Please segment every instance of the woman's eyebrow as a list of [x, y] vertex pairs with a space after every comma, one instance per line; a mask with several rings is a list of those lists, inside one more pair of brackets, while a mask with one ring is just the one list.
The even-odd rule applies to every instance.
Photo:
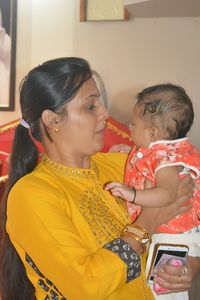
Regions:
[[100, 93], [93, 93], [95, 94], [91, 94], [84, 99], [86, 101], [91, 99], [92, 98], [99, 98], [100, 97]]

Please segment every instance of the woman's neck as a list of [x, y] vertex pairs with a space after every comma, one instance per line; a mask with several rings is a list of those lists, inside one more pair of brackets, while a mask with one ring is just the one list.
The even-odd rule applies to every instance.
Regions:
[[77, 168], [83, 168], [87, 169], [90, 168], [91, 160], [91, 156], [82, 155], [77, 153], [77, 154], [66, 151], [67, 152], [62, 151], [59, 149], [54, 149], [52, 146], [49, 150], [49, 148], [45, 149], [46, 155], [53, 161], [59, 164], [66, 166]]

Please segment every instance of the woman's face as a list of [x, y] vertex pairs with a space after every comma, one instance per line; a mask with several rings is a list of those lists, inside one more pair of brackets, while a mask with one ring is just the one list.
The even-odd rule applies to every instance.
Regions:
[[84, 83], [73, 100], [66, 105], [66, 109], [67, 115], [65, 120], [63, 124], [60, 129], [60, 136], [61, 142], [63, 146], [66, 150], [74, 155], [81, 156], [90, 155], [100, 151], [103, 145], [104, 129], [105, 131], [106, 119], [108, 118], [108, 114], [106, 109], [99, 101], [100, 94], [93, 79], [90, 79]]

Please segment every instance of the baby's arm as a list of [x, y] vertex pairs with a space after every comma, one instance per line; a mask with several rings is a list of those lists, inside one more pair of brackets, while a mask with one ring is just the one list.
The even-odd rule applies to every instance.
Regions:
[[134, 203], [135, 204], [148, 207], [160, 207], [165, 206], [173, 202], [176, 198], [179, 182], [179, 167], [173, 166], [169, 166], [171, 167], [164, 167], [158, 170], [156, 174], [156, 186], [150, 189], [142, 190], [138, 190], [136, 191], [136, 195]]
[[111, 182], [106, 185], [106, 190], [110, 190], [113, 196], [117, 196], [129, 202], [139, 205], [147, 207], [161, 207], [173, 202], [176, 198], [179, 182], [179, 172], [178, 167], [171, 166], [173, 167], [166, 167], [162, 168], [157, 172], [156, 177], [156, 186], [152, 188], [144, 190], [135, 190], [128, 187], [120, 183], [116, 182]]

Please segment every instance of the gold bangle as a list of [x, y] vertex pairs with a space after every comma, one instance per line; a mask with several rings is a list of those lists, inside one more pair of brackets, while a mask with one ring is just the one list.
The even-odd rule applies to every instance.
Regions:
[[139, 237], [140, 237], [141, 239], [144, 234], [139, 231], [133, 229], [129, 226], [126, 226], [123, 231], [124, 233], [129, 232], [135, 234]]
[[140, 242], [141, 245], [142, 243], [141, 242], [141, 238], [134, 234], [134, 233], [127, 231], [123, 233], [126, 235], [128, 235], [133, 237], [136, 241]]
[[123, 233], [129, 233], [137, 237], [141, 244], [147, 244], [151, 242], [151, 234], [148, 232], [143, 228], [137, 225], [135, 226], [134, 226], [129, 225], [124, 228]]
[[131, 224], [130, 225], [130, 226], [136, 228], [141, 231], [141, 232], [150, 234], [146, 229], [134, 223], [133, 223]]

